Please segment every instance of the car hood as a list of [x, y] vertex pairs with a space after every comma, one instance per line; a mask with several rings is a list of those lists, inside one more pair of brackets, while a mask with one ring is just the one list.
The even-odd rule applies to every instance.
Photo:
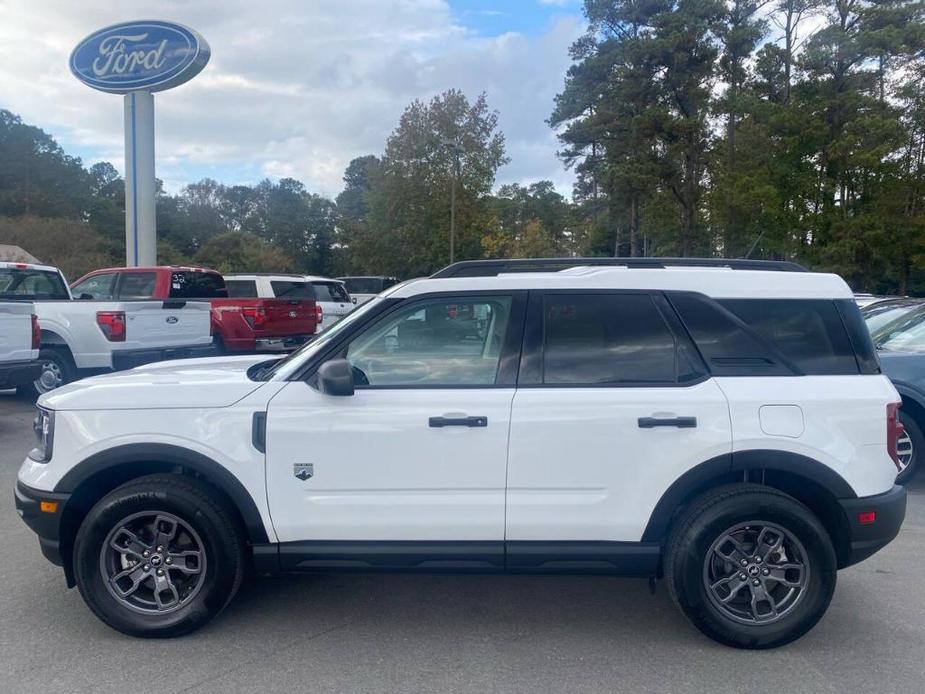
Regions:
[[86, 378], [62, 387], [42, 396], [37, 404], [56, 410], [107, 410], [177, 408], [211, 408], [231, 405], [262, 386], [264, 382], [250, 380], [247, 374], [249, 368], [258, 363], [271, 360], [265, 354], [167, 361], [141, 366], [130, 370]]

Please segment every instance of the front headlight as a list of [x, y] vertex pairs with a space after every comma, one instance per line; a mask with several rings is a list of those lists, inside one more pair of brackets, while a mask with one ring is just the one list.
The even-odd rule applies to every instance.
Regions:
[[31, 450], [29, 454], [29, 458], [36, 462], [43, 463], [47, 463], [51, 459], [53, 451], [54, 427], [54, 411], [38, 407], [36, 416], [33, 421], [33, 427], [36, 437], [36, 447]]

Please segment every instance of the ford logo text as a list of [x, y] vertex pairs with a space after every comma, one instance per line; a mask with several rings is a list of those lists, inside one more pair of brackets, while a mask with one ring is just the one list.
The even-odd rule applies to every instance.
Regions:
[[174, 87], [187, 81], [203, 69], [210, 57], [210, 47], [198, 33], [184, 26], [167, 22], [150, 20], [124, 23], [101, 29], [81, 41], [71, 54], [69, 65], [74, 75], [87, 85], [102, 91], [117, 93], [124, 93], [137, 90], [160, 91]]

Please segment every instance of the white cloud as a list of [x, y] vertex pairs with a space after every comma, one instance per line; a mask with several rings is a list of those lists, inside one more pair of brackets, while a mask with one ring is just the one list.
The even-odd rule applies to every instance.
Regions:
[[[203, 73], [182, 87], [156, 95], [158, 176], [173, 190], [207, 170], [231, 184], [251, 180], [229, 180], [228, 176], [297, 176], [312, 190], [333, 196], [341, 189], [342, 170], [353, 156], [381, 152], [404, 107], [415, 98], [426, 99], [447, 88], [460, 87], [472, 98], [484, 90], [492, 107], [498, 109], [512, 162], [499, 173], [499, 182], [553, 179], [562, 192], [569, 193], [572, 177], [555, 157], [556, 137], [545, 123], [568, 66], [568, 47], [582, 29], [577, 18], [562, 17], [534, 38], [512, 33], [490, 38], [476, 36], [457, 23], [444, 0], [354, 0], [336, 3], [226, 0], [166, 0], [157, 4], [157, 17], [184, 23], [204, 35], [212, 47], [212, 60]], [[66, 62], [71, 49], [83, 36], [104, 25], [138, 17], [126, 4], [98, 0], [35, 2], [28, 0], [0, 0], [0, 104], [97, 159], [107, 158], [122, 166], [122, 109], [119, 97], [90, 90], [70, 75]]]

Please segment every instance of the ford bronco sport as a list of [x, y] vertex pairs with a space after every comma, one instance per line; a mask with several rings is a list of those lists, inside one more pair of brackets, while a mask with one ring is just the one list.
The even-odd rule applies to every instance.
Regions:
[[867, 558], [897, 536], [905, 511], [905, 490], [895, 485], [898, 393], [880, 371], [875, 351], [847, 285], [838, 276], [805, 272], [791, 264], [689, 261], [575, 260], [458, 263], [429, 278], [398, 285], [364, 305], [297, 352], [283, 359], [251, 356], [191, 360], [145, 366], [60, 388], [38, 400], [37, 444], [20, 470], [15, 499], [23, 519], [37, 532], [42, 550], [103, 621], [128, 635], [167, 636], [186, 633], [204, 624], [231, 601], [249, 565], [262, 572], [385, 570], [444, 572], [605, 573], [664, 579], [675, 602], [696, 628], [725, 645], [770, 648], [799, 638], [821, 618], [834, 594], [837, 570]]

